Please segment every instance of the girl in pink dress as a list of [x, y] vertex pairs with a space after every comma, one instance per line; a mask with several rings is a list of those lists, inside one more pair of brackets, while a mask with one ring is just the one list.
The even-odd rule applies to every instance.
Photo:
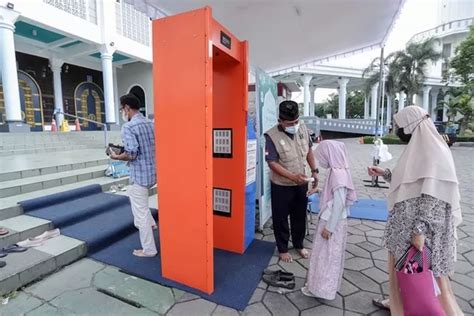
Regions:
[[[329, 140], [321, 142], [316, 150], [316, 158], [322, 168], [329, 169], [320, 198], [320, 211], [317, 230], [314, 235], [306, 286], [301, 289], [304, 295], [329, 300], [336, 299], [336, 294], [340, 287], [342, 279], [347, 233], [347, 218], [349, 214], [349, 208], [356, 200], [356, 195], [349, 168], [345, 144], [338, 141]], [[308, 195], [315, 192], [309, 190]]]

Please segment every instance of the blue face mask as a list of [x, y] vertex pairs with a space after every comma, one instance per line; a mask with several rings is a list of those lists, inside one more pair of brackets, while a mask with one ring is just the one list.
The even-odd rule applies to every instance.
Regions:
[[293, 135], [297, 133], [300, 125], [298, 124], [300, 123], [297, 124], [293, 126], [285, 127], [285, 132], [286, 132]]

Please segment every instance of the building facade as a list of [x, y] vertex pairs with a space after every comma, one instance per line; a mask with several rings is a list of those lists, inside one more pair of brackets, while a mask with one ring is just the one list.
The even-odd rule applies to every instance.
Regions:
[[101, 124], [81, 120], [81, 129], [92, 130], [103, 128], [103, 123], [112, 129], [117, 128], [120, 122], [118, 97], [126, 93], [134, 93], [142, 102], [142, 114], [153, 117], [153, 96], [151, 66], [152, 59], [151, 46], [151, 21], [146, 15], [138, 11], [131, 5], [119, 0], [0, 0], [0, 131], [42, 131], [50, 129], [53, 113], [58, 110], [70, 115], [67, 119], [74, 121], [74, 116], [83, 117]]

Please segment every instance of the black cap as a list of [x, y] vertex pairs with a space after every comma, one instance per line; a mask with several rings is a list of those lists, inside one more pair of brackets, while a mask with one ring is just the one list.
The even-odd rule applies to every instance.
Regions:
[[299, 118], [299, 108], [298, 104], [294, 101], [289, 101], [288, 100], [281, 102], [279, 105], [279, 118], [282, 120], [289, 121], [293, 121]]

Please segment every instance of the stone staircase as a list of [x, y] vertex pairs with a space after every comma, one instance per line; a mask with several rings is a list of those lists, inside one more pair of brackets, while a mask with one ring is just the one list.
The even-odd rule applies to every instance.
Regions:
[[[100, 184], [103, 191], [108, 191], [112, 185], [128, 184], [128, 177], [116, 179], [104, 175], [109, 160], [104, 153], [103, 132], [72, 132], [70, 133], [33, 133], [20, 135], [0, 134], [0, 226], [8, 229], [10, 234], [0, 237], [0, 248], [7, 246], [40, 234], [45, 231], [53, 228], [53, 224], [49, 221], [25, 215], [18, 202], [47, 195], [70, 190], [92, 184]], [[23, 253], [14, 253], [0, 259], [6, 262], [7, 266], [0, 269], [0, 295], [6, 294], [57, 270], [62, 267], [84, 256], [87, 252], [86, 245], [81, 241], [64, 236], [59, 236], [45, 242], [42, 246], [30, 249]], [[120, 132], [111, 132], [109, 136], [110, 142], [120, 143]], [[149, 194], [156, 194], [156, 189], [152, 189]]]
[[[25, 154], [32, 154], [39, 153], [65, 151], [76, 149], [104, 148], [104, 132], [100, 131], [86, 131], [82, 132], [75, 132], [61, 133], [57, 132], [25, 133], [20, 134], [6, 133], [0, 134], [0, 156], [5, 156]], [[108, 142], [116, 143], [120, 142], [120, 132], [114, 131], [108, 131]]]

